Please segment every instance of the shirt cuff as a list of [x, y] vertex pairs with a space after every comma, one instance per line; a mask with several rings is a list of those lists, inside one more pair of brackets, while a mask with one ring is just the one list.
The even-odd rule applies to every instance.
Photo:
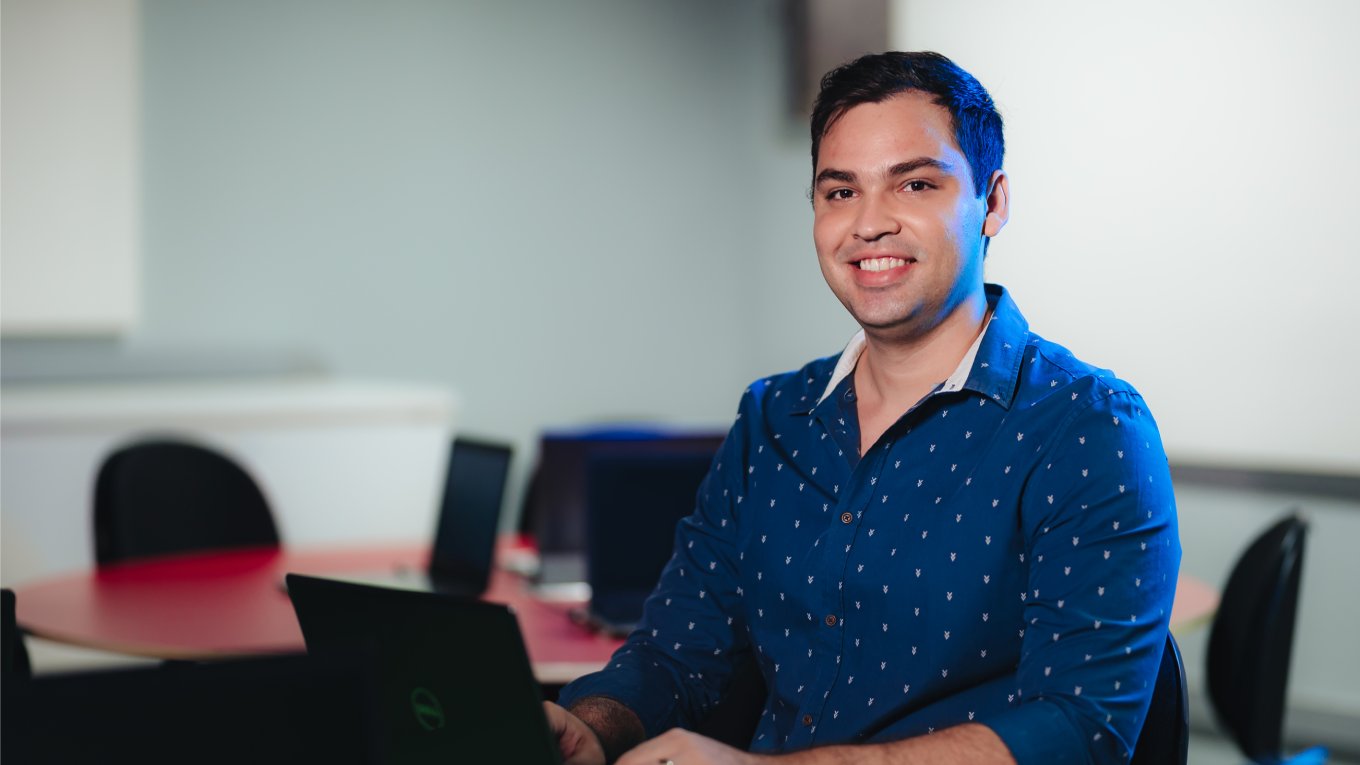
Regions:
[[1058, 704], [1043, 700], [1035, 700], [1021, 705], [997, 717], [980, 722], [993, 730], [1008, 748], [1018, 765], [1029, 765], [1087, 763], [1091, 761], [1089, 743]]
[[591, 696], [605, 697], [618, 702], [636, 713], [649, 739], [675, 726], [676, 703], [672, 695], [667, 693], [649, 692], [638, 684], [625, 681], [615, 673], [602, 671], [583, 676], [564, 687], [559, 694], [558, 704], [567, 709], [578, 700]]

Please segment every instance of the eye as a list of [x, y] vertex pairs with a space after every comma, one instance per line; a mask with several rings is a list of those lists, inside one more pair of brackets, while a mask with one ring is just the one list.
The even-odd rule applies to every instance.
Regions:
[[842, 187], [833, 189], [826, 193], [825, 198], [829, 201], [840, 201], [850, 199], [854, 197], [855, 193], [852, 189]]
[[924, 180], [917, 179], [908, 181], [904, 184], [903, 188], [905, 191], [918, 192], [922, 192], [934, 188], [934, 185], [929, 182]]

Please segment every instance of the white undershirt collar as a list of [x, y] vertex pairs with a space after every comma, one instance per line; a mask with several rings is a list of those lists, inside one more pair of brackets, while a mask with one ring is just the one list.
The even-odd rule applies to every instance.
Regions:
[[[867, 344], [865, 331], [861, 328], [849, 341], [842, 352], [827, 386], [817, 402], [819, 406], [855, 368]], [[954, 392], [962, 389], [968, 378], [976, 358], [983, 337], [993, 317], [990, 313], [986, 322], [960, 363], [942, 385], [938, 392]]]

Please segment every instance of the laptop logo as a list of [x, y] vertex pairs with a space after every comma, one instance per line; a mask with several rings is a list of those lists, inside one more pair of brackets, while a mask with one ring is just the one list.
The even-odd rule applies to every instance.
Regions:
[[422, 687], [417, 687], [411, 692], [410, 701], [416, 721], [425, 731], [434, 731], [445, 727], [446, 723], [445, 713], [439, 700], [432, 692]]

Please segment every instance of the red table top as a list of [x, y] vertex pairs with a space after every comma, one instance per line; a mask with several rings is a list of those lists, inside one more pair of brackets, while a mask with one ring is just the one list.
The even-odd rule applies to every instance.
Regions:
[[[17, 621], [32, 635], [65, 643], [135, 655], [169, 659], [207, 659], [256, 654], [302, 651], [305, 646], [291, 604], [281, 586], [285, 572], [325, 575], [396, 569], [400, 565], [423, 569], [428, 551], [420, 545], [314, 550], [252, 548], [140, 560], [47, 579], [17, 589]], [[484, 599], [510, 605], [517, 615], [536, 674], [543, 682], [565, 682], [601, 667], [622, 641], [593, 633], [569, 620], [568, 611], [575, 604], [540, 601], [532, 596], [523, 577], [497, 569]], [[1206, 622], [1218, 606], [1218, 593], [1210, 586], [1188, 575], [1181, 575], [1171, 619], [1173, 630], [1192, 628]]]
[[[281, 585], [287, 572], [321, 575], [392, 570], [401, 565], [423, 569], [429, 552], [421, 545], [298, 550], [279, 548], [251, 548], [146, 559], [50, 578], [17, 588], [17, 620], [31, 635], [65, 643], [134, 655], [168, 659], [208, 659], [303, 650], [304, 643], [292, 606]], [[516, 612], [535, 671], [543, 682], [564, 682], [602, 666], [622, 641], [593, 633], [569, 620], [570, 603], [549, 603], [533, 598], [522, 576], [497, 570], [484, 599], [509, 605]]]

